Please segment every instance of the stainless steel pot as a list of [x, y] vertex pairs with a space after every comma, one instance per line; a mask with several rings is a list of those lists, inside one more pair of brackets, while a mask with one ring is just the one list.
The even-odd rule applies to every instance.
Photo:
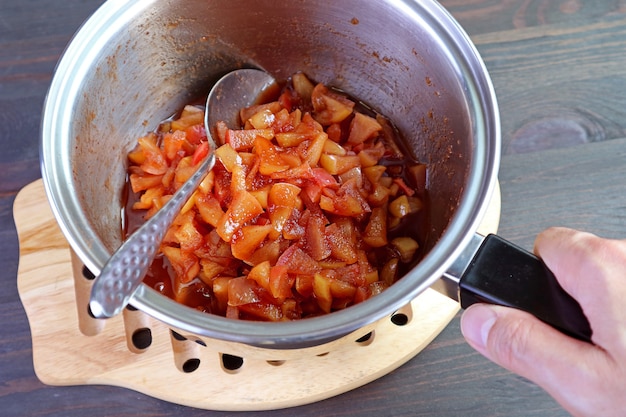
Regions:
[[301, 70], [313, 79], [346, 90], [392, 119], [403, 133], [416, 159], [428, 163], [428, 183], [432, 214], [427, 256], [407, 275], [382, 294], [356, 306], [323, 317], [287, 323], [238, 322], [197, 312], [142, 286], [131, 301], [135, 307], [176, 328], [213, 338], [275, 348], [295, 348], [325, 343], [378, 320], [406, 304], [441, 277], [476, 238], [475, 234], [495, 185], [500, 156], [500, 126], [495, 93], [483, 62], [465, 32], [437, 2], [429, 0], [332, 1], [316, 0], [282, 2], [233, 0], [108, 0], [80, 29], [61, 58], [45, 104], [41, 134], [42, 177], [55, 215], [74, 252], [96, 276], [121, 241], [120, 212], [126, 153], [135, 145], [135, 139], [192, 100], [206, 94], [213, 82], [226, 72], [239, 67], [260, 67], [281, 79]]

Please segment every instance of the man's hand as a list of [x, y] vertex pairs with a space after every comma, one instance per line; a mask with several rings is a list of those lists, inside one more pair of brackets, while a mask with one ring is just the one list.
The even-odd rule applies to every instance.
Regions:
[[552, 228], [540, 233], [535, 243], [535, 252], [555, 275], [564, 290], [579, 302], [590, 323], [593, 333], [591, 344], [568, 337], [525, 312], [504, 307], [475, 304], [465, 311], [461, 320], [462, 332], [469, 344], [492, 361], [538, 384], [559, 402], [567, 411], [577, 416], [626, 416], [626, 241], [608, 240], [590, 234], [562, 228]]

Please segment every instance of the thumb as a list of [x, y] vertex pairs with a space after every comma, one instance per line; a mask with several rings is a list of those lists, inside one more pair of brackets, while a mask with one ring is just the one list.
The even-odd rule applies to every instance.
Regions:
[[602, 352], [596, 346], [576, 340], [563, 334], [529, 314], [519, 310], [498, 306], [476, 304], [469, 307], [463, 314], [461, 321], [461, 331], [470, 345], [489, 359], [503, 367], [534, 382], [545, 390], [563, 405], [569, 404], [571, 398], [580, 394], [580, 381], [589, 381], [589, 377], [594, 373], [593, 366], [601, 365], [604, 360]]

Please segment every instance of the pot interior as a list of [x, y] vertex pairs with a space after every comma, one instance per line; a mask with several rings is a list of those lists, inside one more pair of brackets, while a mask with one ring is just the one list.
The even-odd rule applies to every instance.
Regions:
[[360, 312], [334, 313], [320, 323], [284, 326], [293, 330], [278, 331], [260, 324], [242, 324], [238, 334], [219, 318], [203, 318], [143, 287], [132, 302], [158, 318], [194, 332], [256, 344], [287, 344], [291, 346], [331, 338], [377, 319], [410, 301], [442, 272], [479, 221], [497, 170], [499, 138], [497, 108], [488, 75], [468, 37], [435, 1], [299, 1], [287, 2], [231, 0], [223, 1], [189, 0], [182, 2], [159, 0], [137, 2], [129, 1], [106, 2], [77, 34], [60, 62], [46, 104], [42, 134], [43, 175], [53, 209], [69, 242], [87, 267], [97, 274], [110, 255], [121, 243], [121, 211], [127, 152], [135, 146], [136, 139], [190, 102], [205, 96], [214, 82], [225, 73], [239, 67], [260, 67], [281, 80], [300, 70], [312, 79], [345, 91], [391, 119], [403, 135], [414, 159], [427, 164], [430, 216], [426, 259], [401, 281]]

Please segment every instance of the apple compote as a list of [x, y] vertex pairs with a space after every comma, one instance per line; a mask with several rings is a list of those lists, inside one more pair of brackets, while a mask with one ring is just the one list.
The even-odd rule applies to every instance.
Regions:
[[[343, 93], [312, 82], [303, 74], [297, 73], [286, 82], [279, 95], [268, 102], [240, 110], [241, 127], [233, 129], [220, 122], [216, 126], [216, 163], [171, 226], [144, 282], [165, 295], [192, 308], [234, 319], [276, 321], [300, 319], [328, 313], [362, 302], [386, 289], [421, 258], [420, 243], [424, 229], [426, 167], [406, 156], [397, 130], [387, 119]], [[128, 188], [125, 216], [125, 232], [131, 233], [158, 210], [193, 173], [209, 151], [201, 107], [187, 105], [180, 114], [162, 123], [157, 130], [138, 139], [137, 147], [129, 153]]]

